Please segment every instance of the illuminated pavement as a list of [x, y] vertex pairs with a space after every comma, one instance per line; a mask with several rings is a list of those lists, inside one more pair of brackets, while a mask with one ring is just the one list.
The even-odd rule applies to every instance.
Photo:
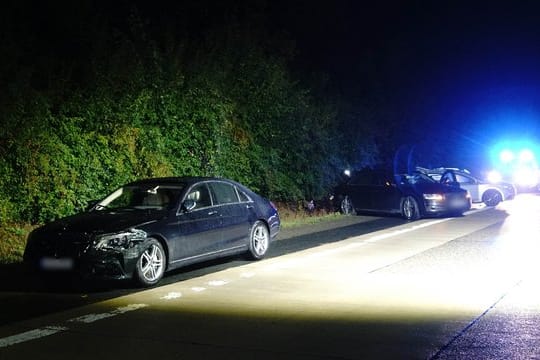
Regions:
[[60, 313], [14, 324], [0, 328], [0, 359], [46, 358], [63, 359], [117, 358], [188, 359], [332, 359], [395, 358], [405, 359], [540, 358], [540, 331], [536, 325], [540, 323], [540, 293], [537, 289], [538, 266], [540, 197], [525, 196], [497, 207], [453, 219], [427, 219], [295, 253], [241, 266]]

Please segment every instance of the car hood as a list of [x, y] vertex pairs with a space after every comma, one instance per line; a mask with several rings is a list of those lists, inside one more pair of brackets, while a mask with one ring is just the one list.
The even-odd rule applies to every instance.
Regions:
[[94, 211], [81, 213], [60, 219], [50, 223], [42, 227], [40, 231], [64, 232], [93, 234], [106, 233], [121, 231], [134, 227], [139, 227], [157, 221], [165, 216], [165, 211], [151, 210], [124, 210], [122, 211]]

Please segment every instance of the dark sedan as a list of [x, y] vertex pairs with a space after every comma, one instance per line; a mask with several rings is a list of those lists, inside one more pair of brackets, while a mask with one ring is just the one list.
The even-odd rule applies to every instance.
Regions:
[[346, 184], [341, 187], [340, 191], [341, 199], [341, 209], [343, 213], [366, 212], [387, 213], [398, 214], [408, 220], [415, 220], [422, 217], [448, 215], [460, 215], [471, 208], [471, 200], [467, 191], [459, 188], [444, 185], [421, 173], [392, 175], [386, 172], [369, 169], [364, 169], [354, 173]]
[[166, 271], [197, 262], [239, 253], [246, 253], [251, 259], [262, 259], [280, 230], [280, 220], [277, 209], [273, 203], [234, 181], [218, 178], [190, 177], [149, 179], [133, 182], [119, 188], [103, 199], [94, 203], [88, 211], [52, 222], [34, 230], [29, 236], [24, 254], [25, 262], [41, 271], [65, 271], [78, 272], [86, 278], [119, 279], [134, 279], [144, 286], [157, 284]]

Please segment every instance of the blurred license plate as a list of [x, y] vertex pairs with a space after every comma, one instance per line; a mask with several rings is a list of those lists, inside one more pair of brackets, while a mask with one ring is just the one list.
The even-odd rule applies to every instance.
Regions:
[[454, 199], [450, 202], [450, 206], [453, 207], [461, 207], [465, 205], [466, 204], [466, 200], [460, 199]]
[[68, 271], [73, 269], [73, 263], [74, 265], [73, 259], [69, 258], [54, 258], [46, 257], [42, 259], [40, 263], [43, 270], [56, 271]]

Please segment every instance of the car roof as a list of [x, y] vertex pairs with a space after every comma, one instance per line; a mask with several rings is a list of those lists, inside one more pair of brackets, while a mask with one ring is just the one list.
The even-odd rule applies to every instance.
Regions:
[[191, 176], [186, 176], [184, 177], [164, 177], [148, 178], [134, 181], [129, 183], [128, 185], [133, 185], [156, 184], [171, 184], [186, 183], [190, 184], [202, 181], [210, 181], [214, 180], [225, 181], [233, 183], [236, 183], [232, 181], [227, 179], [216, 177]]
[[428, 172], [444, 172], [449, 171], [459, 173], [468, 174], [466, 175], [471, 175], [471, 173], [469, 170], [465, 169], [456, 168], [450, 167], [438, 167], [440, 168], [428, 169]]

